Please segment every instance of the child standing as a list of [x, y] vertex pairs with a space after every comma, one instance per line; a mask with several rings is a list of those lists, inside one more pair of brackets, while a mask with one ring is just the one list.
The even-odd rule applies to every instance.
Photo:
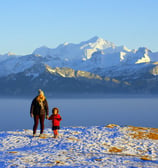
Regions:
[[54, 138], [57, 138], [59, 134], [58, 135], [58, 131], [60, 128], [60, 122], [62, 119], [59, 113], [59, 109], [55, 107], [55, 108], [52, 109], [52, 114], [48, 119], [48, 120], [52, 120], [52, 129], [54, 133]]

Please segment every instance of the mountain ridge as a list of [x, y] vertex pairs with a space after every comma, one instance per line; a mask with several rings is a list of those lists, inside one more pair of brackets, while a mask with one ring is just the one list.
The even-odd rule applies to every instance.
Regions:
[[[21, 56], [12, 55], [5, 56], [5, 60], [0, 58], [0, 73], [1, 89], [3, 93], [11, 93], [11, 90], [19, 90], [19, 94], [23, 92], [24, 87], [22, 85], [24, 80], [31, 87], [37, 90], [37, 87], [47, 89], [51, 87], [54, 93], [56, 91], [61, 92], [73, 92], [75, 93], [81, 91], [89, 93], [97, 92], [104, 93], [110, 92], [127, 93], [125, 92], [135, 93], [139, 92], [146, 93], [157, 93], [157, 86], [158, 82], [157, 80], [158, 70], [157, 66], [158, 58], [158, 52], [153, 53], [153, 52], [145, 47], [141, 47], [133, 50], [129, 49], [125, 46], [117, 46], [113, 43], [105, 40], [96, 36], [86, 41], [83, 41], [77, 44], [69, 43], [64, 43], [52, 49], [45, 46], [35, 49], [32, 54]], [[51, 86], [52, 83], [56, 82], [55, 87], [58, 89], [54, 90]], [[149, 85], [150, 81], [152, 84], [153, 89]], [[4, 89], [6, 86], [13, 89]], [[45, 85], [49, 82], [49, 86]], [[17, 95], [17, 91], [13, 92]], [[16, 88], [14, 89], [11, 85], [12, 85]], [[29, 88], [25, 89], [30, 93], [28, 90]], [[7, 84], [8, 81], [11, 84]], [[17, 89], [16, 87], [20, 88], [22, 89]]]

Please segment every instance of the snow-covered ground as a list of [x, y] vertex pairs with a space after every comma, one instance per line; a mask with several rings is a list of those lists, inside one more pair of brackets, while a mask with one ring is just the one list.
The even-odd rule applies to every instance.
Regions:
[[106, 167], [111, 168], [116, 167], [120, 168], [133, 167], [158, 167], [158, 129], [154, 128], [137, 127], [129, 126], [125, 126], [123, 127], [116, 125], [111, 124], [107, 126], [77, 127], [62, 127], [59, 132], [60, 132], [60, 136], [56, 139], [52, 138], [53, 137], [52, 130], [48, 128], [45, 131], [43, 138], [38, 137], [32, 137], [32, 130], [1, 131], [0, 134], [0, 167], [3, 168], [5, 167], [10, 168], [21, 167], [19, 168], [38, 167], [68, 167], [66, 168], [75, 167], [90, 167], [88, 168]]

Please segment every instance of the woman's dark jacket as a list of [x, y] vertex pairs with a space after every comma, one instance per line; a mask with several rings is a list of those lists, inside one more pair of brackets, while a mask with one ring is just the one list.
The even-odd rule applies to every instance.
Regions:
[[46, 98], [43, 102], [44, 109], [41, 108], [40, 104], [37, 100], [37, 98], [36, 96], [33, 100], [31, 105], [30, 114], [37, 115], [45, 115], [43, 114], [48, 115], [49, 115], [48, 104]]

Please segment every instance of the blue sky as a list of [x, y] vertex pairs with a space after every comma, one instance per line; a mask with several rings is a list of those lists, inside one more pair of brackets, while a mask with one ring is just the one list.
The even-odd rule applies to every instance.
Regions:
[[65, 42], [76, 43], [90, 39], [94, 36], [98, 36], [114, 43], [117, 45], [124, 45], [131, 49], [132, 49], [144, 46], [152, 50], [153, 52], [158, 51], [158, 0], [0, 0], [0, 54], [4, 54], [8, 52], [12, 52], [21, 55], [33, 53], [33, 50], [43, 45], [51, 48], [55, 48], [60, 44]]

